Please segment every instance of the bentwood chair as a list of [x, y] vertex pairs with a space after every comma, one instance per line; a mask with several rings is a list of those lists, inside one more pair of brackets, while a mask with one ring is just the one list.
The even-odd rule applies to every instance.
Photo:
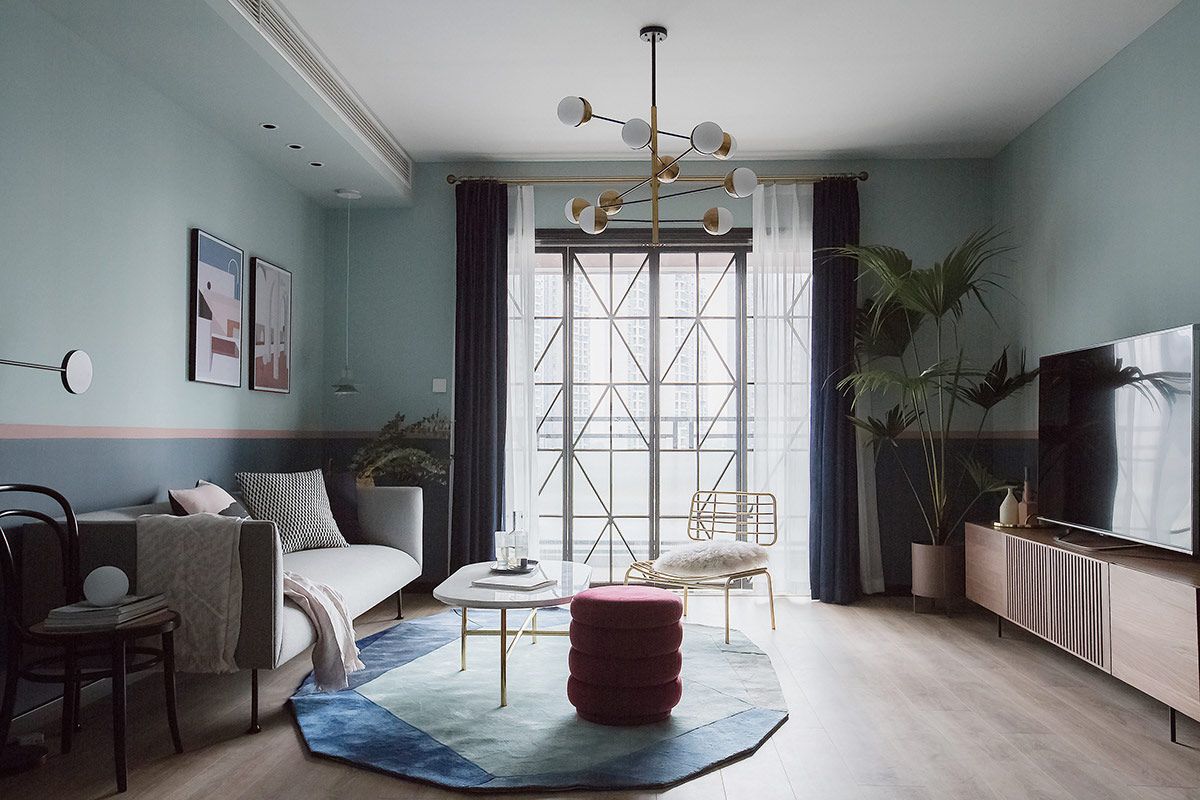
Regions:
[[[624, 583], [636, 578], [642, 582], [683, 590], [684, 616], [688, 610], [688, 593], [690, 589], [723, 588], [725, 613], [725, 642], [730, 642], [730, 588], [737, 581], [762, 575], [766, 581], [772, 630], [776, 629], [772, 579], [767, 566], [769, 554], [766, 549], [778, 541], [777, 503], [774, 495], [767, 492], [753, 492], [708, 490], [696, 492], [692, 497], [687, 524], [687, 534], [692, 543], [671, 551], [657, 559], [634, 562], [627, 570]], [[722, 541], [742, 543], [737, 549], [720, 546]]]
[[[14, 519], [34, 520], [48, 526], [60, 543], [64, 594], [67, 604], [83, 600], [78, 522], [71, 506], [61, 494], [49, 488], [28, 484], [0, 485], [0, 494], [13, 493], [41, 496], [60, 507], [63, 519], [57, 520], [43, 512], [18, 508], [0, 510], [0, 578], [3, 582], [7, 664], [3, 698], [0, 708], [0, 744], [6, 741], [10, 731], [19, 679], [64, 685], [60, 749], [64, 755], [71, 750], [73, 734], [80, 729], [80, 691], [83, 683], [104, 678], [112, 678], [112, 708], [115, 772], [119, 792], [127, 789], [125, 729], [126, 725], [126, 675], [162, 664], [168, 721], [175, 753], [183, 752], [177, 717], [175, 685], [173, 633], [181, 620], [176, 612], [164, 609], [111, 628], [82, 631], [47, 630], [42, 623], [26, 626], [22, 619], [18, 573], [10, 540], [11, 530], [3, 525]], [[22, 646], [26, 644], [55, 651], [54, 655], [22, 664]], [[161, 647], [150, 647], [139, 641], [149, 637], [161, 637]]]

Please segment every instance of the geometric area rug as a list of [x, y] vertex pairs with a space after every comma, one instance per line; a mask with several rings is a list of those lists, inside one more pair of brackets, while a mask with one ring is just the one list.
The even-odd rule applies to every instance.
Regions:
[[[350, 687], [340, 692], [320, 693], [309, 675], [290, 700], [310, 752], [359, 766], [460, 791], [491, 793], [538, 790], [666, 788], [753, 753], [787, 718], [786, 706], [769, 657], [737, 630], [726, 645], [722, 628], [686, 623], [683, 643], [682, 700], [666, 721], [635, 727], [609, 727], [579, 719], [566, 697], [568, 637], [540, 637], [535, 644], [525, 635], [509, 654], [507, 707], [499, 707], [499, 643], [495, 637], [469, 637], [468, 670], [459, 671], [460, 618], [455, 611], [408, 621], [358, 642], [366, 668], [350, 676]], [[565, 609], [541, 609], [538, 629], [566, 628], [570, 621]], [[498, 612], [472, 611], [468, 620], [476, 627], [498, 627]]]

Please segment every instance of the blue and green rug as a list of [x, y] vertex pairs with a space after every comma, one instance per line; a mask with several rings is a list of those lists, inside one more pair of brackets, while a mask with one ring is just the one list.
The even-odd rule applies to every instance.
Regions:
[[[769, 657], [736, 630], [727, 646], [720, 628], [686, 623], [683, 647], [683, 698], [667, 721], [628, 729], [597, 725], [578, 718], [566, 697], [568, 639], [560, 637], [521, 638], [508, 661], [508, 707], [498, 707], [499, 641], [493, 637], [470, 637], [467, 671], [459, 671], [459, 615], [444, 613], [403, 623], [359, 642], [366, 669], [351, 676], [351, 687], [338, 693], [319, 693], [309, 675], [291, 699], [300, 728], [312, 753], [403, 777], [464, 791], [664, 788], [751, 753], [787, 719], [786, 707]], [[540, 611], [539, 628], [566, 627], [570, 619], [565, 609]], [[472, 612], [469, 619], [474, 627], [498, 627], [497, 612]]]

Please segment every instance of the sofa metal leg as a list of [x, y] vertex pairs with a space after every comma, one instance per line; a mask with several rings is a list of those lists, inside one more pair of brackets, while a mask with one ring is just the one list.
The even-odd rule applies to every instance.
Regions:
[[259, 692], [258, 669], [251, 669], [251, 719], [247, 734], [256, 734], [262, 731], [259, 723]]
[[397, 612], [396, 619], [400, 620], [404, 618], [403, 611], [403, 604], [402, 591], [397, 591], [396, 596]]
[[1177, 713], [1175, 708], [1169, 707], [1170, 742], [1177, 743]]

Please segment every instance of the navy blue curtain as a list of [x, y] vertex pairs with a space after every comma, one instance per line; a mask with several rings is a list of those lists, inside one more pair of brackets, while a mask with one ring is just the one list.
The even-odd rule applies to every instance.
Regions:
[[810, 488], [810, 574], [812, 598], [840, 604], [851, 603], [860, 593], [858, 526], [856, 435], [851, 421], [851, 397], [836, 385], [852, 370], [855, 319], [857, 311], [857, 266], [852, 259], [834, 256], [825, 249], [858, 244], [860, 223], [857, 181], [839, 178], [822, 180], [814, 186], [813, 227], [812, 334]]
[[454, 415], [453, 494], [449, 550], [451, 571], [469, 563], [493, 559], [493, 533], [503, 527], [503, 495], [507, 352], [507, 241], [508, 223], [507, 186], [494, 181], [466, 181], [456, 186], [456, 295]]

